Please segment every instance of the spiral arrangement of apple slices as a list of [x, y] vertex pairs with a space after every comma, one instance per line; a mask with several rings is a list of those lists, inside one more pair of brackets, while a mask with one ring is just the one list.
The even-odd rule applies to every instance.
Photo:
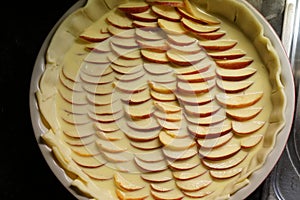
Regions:
[[262, 98], [264, 93], [262, 88], [254, 87], [256, 78], [255, 60], [247, 55], [246, 49], [237, 48], [238, 40], [230, 38], [222, 27], [222, 21], [215, 17], [193, 7], [188, 0], [148, 0], [144, 1], [132, 1], [120, 5], [88, 28], [81, 34], [76, 48], [71, 49], [65, 58], [58, 86], [59, 96], [57, 106], [64, 140], [72, 151], [71, 158], [97, 186], [113, 191], [118, 199], [197, 199], [206, 198], [210, 199], [232, 193], [234, 185], [242, 182], [253, 153], [263, 139], [263, 128], [267, 119], [259, 115], [263, 112]]

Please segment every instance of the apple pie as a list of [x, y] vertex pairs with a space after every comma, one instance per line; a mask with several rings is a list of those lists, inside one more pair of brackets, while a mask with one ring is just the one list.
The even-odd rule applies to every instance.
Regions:
[[263, 27], [248, 8], [242, 2], [230, 0], [147, 0], [143, 1], [89, 0], [85, 6], [70, 14], [58, 27], [48, 47], [45, 66], [36, 95], [46, 131], [40, 136], [50, 148], [59, 165], [70, 176], [71, 184], [87, 198], [98, 199], [160, 199], [166, 200], [189, 199], [228, 199], [237, 191], [249, 184], [249, 178], [252, 173], [263, 166], [270, 151], [274, 148], [276, 136], [284, 125], [285, 96], [280, 78], [281, 69], [280, 60], [269, 39], [265, 37]]

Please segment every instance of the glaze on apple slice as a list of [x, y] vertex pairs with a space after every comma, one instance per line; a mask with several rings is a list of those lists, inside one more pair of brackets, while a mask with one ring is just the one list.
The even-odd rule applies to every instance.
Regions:
[[80, 156], [77, 154], [73, 153], [71, 156], [72, 160], [77, 164], [82, 167], [89, 168], [96, 168], [105, 165], [105, 164], [107, 161], [103, 158], [101, 154], [94, 156], [88, 157]]
[[260, 134], [254, 134], [256, 135], [251, 135], [248, 137], [241, 140], [241, 146], [244, 148], [250, 148], [254, 147], [259, 144], [262, 140], [264, 136]]
[[217, 85], [219, 89], [220, 89], [226, 93], [236, 93], [241, 92], [245, 90], [251, 86], [254, 82], [255, 81], [227, 81], [218, 79], [216, 82]]
[[184, 2], [181, 0], [144, 0], [148, 3], [152, 5], [158, 5], [172, 7], [184, 7]]
[[176, 184], [181, 190], [190, 192], [193, 191], [198, 191], [206, 187], [212, 183], [212, 180], [203, 178], [204, 177], [200, 176], [187, 180], [178, 180], [177, 179]]
[[216, 63], [219, 67], [227, 69], [239, 69], [244, 68], [250, 65], [253, 61], [253, 59], [249, 57], [242, 57], [244, 58], [240, 58], [229, 60], [217, 60]]
[[206, 117], [211, 115], [217, 112], [221, 107], [214, 101], [213, 101], [203, 105], [184, 105], [185, 112], [189, 115], [194, 116], [202, 117]]
[[146, 59], [148, 61], [156, 63], [164, 64], [169, 63], [169, 59], [167, 57], [165, 52], [158, 52], [145, 49], [143, 49], [142, 48], [141, 53], [144, 59]]
[[246, 79], [252, 76], [256, 73], [257, 70], [253, 68], [249, 67], [245, 68], [239, 69], [228, 69], [218, 68], [216, 69], [216, 73], [221, 79], [231, 81], [241, 81]]
[[206, 57], [206, 54], [204, 52], [200, 51], [199, 52], [194, 54], [189, 54], [191, 53], [187, 52], [178, 51], [174, 49], [171, 49], [167, 51], [167, 56], [170, 61], [171, 62], [177, 65], [184, 66], [190, 66], [195, 64], [199, 62]]
[[153, 173], [149, 172], [149, 173], [140, 174], [141, 178], [149, 182], [160, 183], [160, 182], [164, 182], [172, 180], [172, 172], [168, 170], [166, 170], [162, 171]]
[[210, 26], [204, 25], [188, 19], [186, 18], [182, 18], [181, 21], [181, 25], [182, 23], [183, 27], [189, 31], [192, 31], [194, 33], [208, 33], [217, 31], [221, 28], [220, 27], [216, 25]]
[[147, 172], [159, 172], [164, 170], [167, 169], [167, 164], [165, 160], [154, 162], [146, 162], [141, 160], [136, 157], [135, 158], [134, 160], [135, 162], [141, 169], [146, 171]]
[[149, 197], [149, 191], [148, 187], [145, 187], [141, 189], [136, 191], [125, 191], [117, 188], [116, 191], [116, 193], [119, 199], [122, 200], [129, 200], [127, 199], [134, 200], [138, 200], [147, 199], [145, 198]]
[[231, 121], [229, 120], [225, 120], [224, 118], [224, 122], [219, 123], [214, 125], [207, 126], [195, 125], [189, 125], [188, 128], [189, 132], [197, 138], [216, 138], [226, 134], [230, 132], [232, 129]]
[[115, 11], [110, 13], [107, 17], [106, 19], [109, 23], [118, 28], [124, 29], [128, 29], [133, 28], [132, 24], [132, 20], [126, 17], [125, 13], [123, 12], [118, 11], [120, 10], [115, 10]]
[[127, 13], [127, 16], [132, 19], [135, 20], [141, 21], [144, 22], [156, 22], [158, 18], [159, 17], [155, 14], [156, 13], [151, 10], [153, 9], [149, 9], [143, 12], [135, 13]]
[[201, 138], [197, 139], [197, 143], [199, 144], [200, 148], [206, 148], [210, 149], [219, 147], [225, 144], [232, 139], [234, 133], [230, 132], [226, 134], [220, 134], [220, 136], [216, 138]]
[[199, 41], [199, 45], [208, 51], [225, 51], [233, 48], [238, 42], [239, 41], [228, 39], [218, 39], [220, 40], [215, 40]]
[[145, 2], [128, 2], [126, 3], [120, 4], [118, 7], [118, 9], [126, 13], [141, 13], [146, 11], [151, 7]]
[[202, 175], [207, 172], [207, 169], [201, 164], [191, 169], [187, 170], [177, 170], [173, 171], [173, 175], [175, 179], [180, 180], [187, 180], [198, 177]]
[[260, 107], [245, 107], [247, 108], [235, 109], [227, 109], [226, 112], [227, 116], [237, 121], [246, 121], [252, 119], [258, 115], [262, 110], [264, 108]]
[[236, 168], [231, 168], [223, 170], [210, 170], [210, 175], [215, 178], [220, 179], [227, 179], [235, 176], [241, 173], [243, 169], [242, 167], [234, 167]]
[[158, 200], [180, 200], [184, 197], [182, 193], [182, 192], [177, 189], [175, 189], [173, 190], [164, 192], [160, 192], [152, 190], [150, 191], [152, 192], [150, 192], [153, 197]]
[[145, 183], [143, 183], [143, 182], [138, 174], [121, 173], [117, 172], [114, 175], [114, 179], [116, 186], [124, 190], [130, 191], [134, 191], [139, 190], [145, 187]]
[[195, 168], [195, 167], [200, 165], [200, 159], [198, 155], [197, 155], [193, 156], [194, 157], [187, 159], [189, 160], [167, 160], [168, 164], [169, 167], [173, 170], [179, 170], [183, 171], [185, 170], [189, 170], [193, 168]]
[[197, 143], [190, 137], [178, 138], [174, 138], [169, 135], [164, 131], [162, 130], [159, 135], [159, 138], [161, 142], [166, 148], [170, 149], [179, 150], [184, 150], [192, 147]]

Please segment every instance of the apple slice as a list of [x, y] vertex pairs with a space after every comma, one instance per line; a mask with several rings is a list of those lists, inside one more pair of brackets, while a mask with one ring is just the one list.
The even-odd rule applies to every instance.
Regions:
[[209, 51], [225, 51], [230, 49], [237, 45], [238, 41], [230, 39], [221, 39], [219, 40], [215, 40], [199, 41], [199, 45], [205, 49]]
[[141, 169], [146, 171], [147, 172], [159, 172], [164, 170], [167, 169], [167, 164], [165, 160], [154, 162], [146, 162], [141, 160], [136, 157], [134, 159], [135, 162]]
[[77, 164], [82, 167], [92, 168], [96, 168], [102, 166], [107, 162], [101, 155], [102, 154], [96, 155], [98, 156], [88, 157], [80, 156], [74, 153], [71, 155], [72, 160]]
[[168, 64], [152, 63], [148, 62], [144, 62], [144, 66], [143, 64], [145, 70], [152, 75], [161, 75], [168, 74], [172, 72], [173, 72], [173, 68]]
[[140, 142], [139, 140], [138, 142], [132, 141], [130, 143], [132, 146], [140, 150], [147, 151], [148, 151], [161, 148], [162, 144], [160, 142], [158, 138], [156, 138], [150, 141]]
[[161, 111], [157, 110], [154, 112], [154, 116], [159, 119], [167, 122], [178, 122], [182, 119], [182, 115], [181, 112], [171, 113], [165, 113]]
[[226, 69], [218, 68], [216, 69], [216, 73], [221, 79], [231, 81], [239, 81], [244, 80], [252, 76], [256, 73], [257, 70], [253, 68], [247, 67], [248, 68], [236, 69]]
[[58, 89], [58, 91], [60, 95], [63, 99], [69, 103], [77, 105], [85, 105], [87, 104], [87, 100], [84, 93], [86, 92], [79, 92], [73, 93], [73, 91], [63, 86], [60, 86]]
[[228, 133], [232, 130], [232, 128], [231, 121], [227, 120], [223, 120], [225, 121], [222, 123], [217, 124], [208, 126], [190, 125], [188, 127], [189, 132], [197, 138], [206, 138], [206, 139], [219, 137]]
[[220, 20], [214, 16], [211, 15], [205, 12], [193, 5], [192, 4], [189, 0], [183, 0], [185, 5], [187, 15], [189, 15], [192, 19], [195, 18], [201, 23], [214, 24], [220, 24]]
[[240, 58], [246, 55], [246, 52], [242, 51], [244, 50], [238, 49], [232, 49], [228, 50], [219, 52], [209, 52], [208, 55], [214, 59], [225, 60], [230, 60]]
[[240, 151], [231, 157], [226, 159], [220, 160], [215, 160], [203, 159], [202, 162], [206, 167], [213, 169], [219, 170], [232, 168], [236, 166], [242, 162], [243, 161], [244, 161], [248, 154], [248, 152], [242, 150]]
[[118, 120], [117, 122], [113, 122], [105, 123], [99, 122], [95, 123], [95, 126], [97, 129], [98, 130], [105, 132], [105, 133], [110, 132], [114, 132], [120, 129], [120, 127], [118, 125]]
[[213, 64], [213, 63], [210, 59], [206, 58], [204, 58], [197, 63], [191, 66], [181, 66], [173, 64], [173, 68], [174, 68], [176, 74], [187, 75], [195, 74], [204, 72], [208, 70]]
[[226, 144], [227, 142], [231, 140], [233, 136], [232, 132], [227, 133], [216, 138], [201, 138], [197, 139], [197, 143], [199, 144], [200, 148], [208, 148], [210, 149], [219, 147]]
[[172, 137], [164, 131], [161, 131], [159, 134], [159, 138], [163, 145], [167, 147], [166, 148], [170, 149], [179, 150], [185, 150], [192, 147], [196, 144], [194, 140], [190, 137], [180, 138], [174, 138]]
[[236, 141], [232, 139], [224, 145], [220, 147], [212, 149], [201, 148], [199, 149], [199, 153], [201, 157], [206, 158], [210, 160], [218, 160], [228, 158], [232, 156], [237, 153], [241, 149], [241, 145]]
[[217, 79], [216, 83], [219, 89], [226, 93], [236, 93], [241, 92], [245, 90], [251, 86], [254, 82], [255, 81], [229, 81]]
[[151, 31], [158, 31], [159, 29], [158, 23], [156, 22], [147, 22], [135, 20], [133, 22], [133, 26], [137, 28], [141, 28], [149, 31], [153, 30]]
[[[142, 65], [137, 66], [125, 67], [127, 66], [122, 66], [112, 63], [110, 66], [114, 71], [122, 75], [126, 74], [127, 75], [134, 74], [138, 73], [142, 71]], [[135, 61], [131, 63], [137, 62]]]
[[133, 191], [125, 191], [117, 188], [116, 191], [116, 193], [118, 197], [118, 199], [123, 200], [141, 200], [145, 199], [149, 197], [149, 191], [148, 187], [145, 187], [139, 190]]
[[165, 52], [157, 52], [149, 50], [143, 49], [141, 51], [142, 56], [147, 60], [151, 62], [164, 64], [169, 63], [169, 58], [168, 60], [167, 56]]
[[115, 170], [110, 167], [108, 167], [105, 165], [95, 168], [82, 168], [81, 170], [91, 178], [95, 180], [99, 180], [103, 181], [113, 179], [113, 178], [115, 171]]
[[158, 17], [155, 13], [155, 12], [152, 11], [152, 9], [149, 9], [143, 12], [137, 13], [128, 13], [128, 15], [131, 19], [144, 22], [156, 22]]
[[178, 52], [183, 52], [183, 54], [186, 53], [191, 54], [195, 54], [199, 53], [202, 49], [200, 47], [197, 42], [192, 43], [187, 45], [180, 45], [174, 44], [169, 42], [169, 48]]
[[108, 83], [106, 84], [99, 85], [93, 84], [84, 84], [83, 86], [84, 90], [92, 94], [99, 95], [104, 95], [112, 93], [114, 89], [113, 84], [114, 83]]
[[123, 173], [118, 172], [114, 174], [114, 179], [116, 186], [124, 190], [130, 191], [134, 191], [139, 190], [145, 187], [145, 184], [139, 179], [141, 179], [139, 175], [135, 174], [125, 173]]
[[[135, 36], [135, 32], [134, 28], [129, 29], [125, 29], [119, 28], [110, 24], [107, 28], [109, 33], [114, 37], [129, 39], [127, 38], [133, 38]], [[134, 21], [133, 20], [132, 25], [134, 25]]]
[[142, 90], [142, 91], [130, 94], [130, 93], [125, 95], [121, 97], [122, 101], [126, 103], [131, 105], [134, 104], [139, 104], [144, 103], [150, 100], [151, 97], [150, 94], [149, 90], [145, 89], [146, 90]]
[[70, 145], [75, 146], [83, 146], [93, 143], [95, 141], [96, 137], [95, 135], [91, 135], [84, 138], [77, 138], [71, 137], [67, 135], [64, 132], [61, 136], [63, 141]]
[[156, 82], [149, 81], [148, 84], [151, 89], [157, 92], [165, 94], [169, 94], [173, 93], [174, 90], [175, 92], [176, 87], [172, 86], [176, 84], [172, 84], [172, 82], [170, 85], [166, 84], [154, 83]]
[[111, 51], [110, 43], [110, 39], [107, 39], [101, 42], [98, 42], [90, 43], [86, 45], [85, 44], [85, 49], [88, 51], [92, 51], [96, 53], [105, 53]]
[[166, 182], [172, 180], [173, 176], [172, 178], [172, 172], [169, 170], [163, 170], [165, 171], [156, 172], [150, 173], [152, 172], [146, 173], [140, 174], [141, 178], [149, 182], [157, 183]]
[[146, 2], [151, 4], [154, 5], [159, 5], [169, 7], [184, 7], [184, 2], [181, 0], [146, 0]]
[[179, 130], [181, 126], [181, 121], [168, 121], [158, 118], [156, 118], [159, 124], [163, 129], [170, 130]]
[[208, 92], [209, 93], [192, 94], [187, 95], [187, 94], [176, 93], [176, 96], [180, 103], [190, 105], [202, 105], [210, 102], [213, 101], [214, 97], [213, 95]]
[[120, 47], [116, 45], [115, 46], [112, 42], [111, 47], [112, 51], [119, 57], [123, 59], [134, 60], [140, 58], [141, 58], [140, 50], [137, 48], [126, 48]]
[[232, 125], [233, 131], [234, 133], [242, 135], [246, 135], [251, 134], [257, 131], [263, 127], [266, 123], [265, 121], [252, 121], [240, 122], [232, 121]]
[[210, 91], [211, 89], [215, 87], [215, 81], [213, 80], [208, 80], [210, 81], [203, 82], [191, 83], [185, 82], [181, 82], [181, 81], [177, 83], [177, 87], [178, 91], [183, 93], [186, 94], [195, 94], [206, 93]]
[[175, 189], [173, 190], [161, 192], [156, 191], [152, 190], [151, 191], [151, 195], [157, 200], [180, 200], [184, 198], [184, 197], [181, 191], [177, 189]]
[[214, 101], [213, 101], [203, 105], [184, 105], [185, 112], [189, 115], [194, 116], [202, 117], [206, 117], [211, 115], [217, 112], [221, 107]]
[[162, 31], [160, 30], [150, 30], [142, 28], [136, 28], [136, 35], [138, 39], [142, 39], [150, 41], [154, 41], [158, 40], [165, 39], [165, 37]]
[[108, 60], [109, 58], [110, 62], [116, 65], [124, 67], [132, 67], [141, 66], [143, 62], [143, 60], [140, 55], [138, 58], [134, 59], [126, 59], [119, 56], [114, 53], [112, 53], [108, 55]]
[[135, 156], [140, 160], [147, 162], [155, 162], [164, 160], [165, 158], [161, 150], [159, 149], [154, 149], [156, 150], [152, 150], [145, 152], [143, 152], [135, 153]]
[[194, 191], [198, 191], [206, 187], [212, 183], [212, 180], [206, 179], [205, 179], [201, 176], [188, 180], [178, 180], [177, 179], [176, 184], [181, 190], [186, 191], [190, 191], [188, 192]]
[[243, 169], [242, 167], [235, 167], [237, 168], [233, 168], [222, 170], [210, 170], [210, 175], [215, 178], [220, 179], [227, 179], [235, 176], [241, 173]]
[[200, 73], [194, 74], [189, 74], [177, 75], [178, 80], [180, 80], [182, 82], [196, 83], [200, 82], [204, 82], [215, 78], [216, 76], [215, 71], [213, 70], [208, 70], [208, 71]]
[[136, 39], [134, 38], [123, 38], [115, 37], [111, 37], [110, 40], [111, 44], [112, 44], [119, 47], [127, 49], [137, 48], [138, 46], [137, 42], [136, 44]]
[[[133, 129], [133, 128], [126, 126], [128, 127], [122, 127], [122, 130], [127, 137], [132, 141], [144, 142], [154, 140], [156, 137], [157, 139], [160, 131], [158, 126], [157, 128], [154, 123], [153, 125], [149, 124], [148, 124], [148, 126], [149, 130], [144, 129], [144, 130]], [[153, 121], [157, 122], [154, 120], [153, 120]], [[133, 121], [132, 123], [134, 123]]]
[[171, 49], [167, 51], [167, 56], [169, 60], [173, 63], [177, 65], [186, 66], [190, 66], [195, 64], [199, 62], [206, 57], [206, 54], [202, 51], [197, 52], [199, 53], [195, 53], [191, 54], [187, 52], [178, 51], [174, 49]]
[[244, 58], [240, 58], [231, 60], [217, 60], [216, 63], [219, 67], [227, 69], [239, 69], [244, 68], [250, 65], [253, 61], [253, 59], [248, 57], [242, 57]]
[[245, 107], [247, 108], [237, 109], [227, 109], [226, 112], [227, 116], [228, 116], [233, 119], [237, 121], [246, 121], [252, 119], [258, 115], [262, 110], [262, 107]]
[[169, 167], [173, 170], [182, 170], [180, 171], [189, 170], [195, 168], [195, 167], [200, 165], [200, 159], [198, 155], [196, 155], [191, 158], [187, 160], [167, 160]]
[[213, 193], [214, 192], [210, 190], [206, 191], [200, 190], [198, 191], [184, 191], [183, 193], [188, 197], [197, 199], [198, 198], [203, 198]]
[[216, 98], [219, 104], [225, 107], [230, 108], [244, 108], [253, 105], [261, 99], [263, 95], [263, 92], [251, 92], [253, 93], [234, 94], [232, 94], [220, 93], [216, 95]]
[[176, 98], [175, 94], [171, 93], [160, 93], [153, 90], [151, 90], [150, 94], [153, 99], [160, 102], [168, 102], [175, 101], [176, 99]]
[[169, 48], [168, 44], [166, 43], [165, 39], [157, 40], [153, 41], [155, 40], [142, 40], [138, 39], [137, 42], [138, 43], [140, 48], [143, 49], [144, 49], [157, 52], [166, 52]]
[[100, 150], [107, 152], [113, 153], [117, 153], [124, 152], [128, 150], [128, 145], [126, 144], [122, 141], [111, 141], [99, 139], [98, 140], [97, 138], [96, 143]]
[[124, 116], [122, 115], [124, 115], [122, 111], [120, 112], [119, 112], [112, 114], [101, 115], [97, 115], [91, 112], [88, 113], [89, 118], [95, 121], [106, 123], [110, 122], [114, 122], [114, 121], [118, 120]]
[[97, 146], [95, 142], [88, 144], [84, 146], [70, 146], [71, 151], [74, 153], [80, 155], [78, 156], [87, 157], [92, 157], [96, 156], [100, 154], [99, 148]]
[[109, 33], [101, 33], [100, 30], [94, 30], [93, 28], [89, 28], [84, 31], [84, 32], [79, 35], [79, 39], [80, 38], [86, 41], [91, 42], [101, 42], [109, 38], [112, 35]]
[[162, 150], [164, 154], [168, 159], [173, 160], [185, 160], [190, 158], [196, 155], [197, 153], [197, 148], [195, 145], [194, 147], [184, 150], [171, 150], [167, 148], [163, 148]]
[[241, 140], [241, 146], [244, 148], [250, 148], [254, 147], [259, 144], [262, 140], [264, 136], [260, 134], [255, 134], [257, 135], [252, 135], [248, 137]]
[[96, 106], [102, 106], [107, 105], [116, 101], [118, 99], [113, 98], [113, 95], [111, 94], [101, 95], [87, 94], [86, 97], [89, 103], [90, 103]]
[[126, 13], [141, 13], [146, 11], [150, 8], [149, 4], [148, 4], [145, 2], [140, 2], [134, 1], [136, 2], [129, 2], [121, 4], [118, 7], [118, 9]]
[[178, 35], [168, 34], [167, 33], [167, 38], [169, 42], [175, 45], [181, 46], [185, 46], [190, 45], [197, 41], [195, 38], [187, 34]]
[[143, 119], [148, 118], [152, 116], [154, 112], [154, 108], [153, 101], [149, 100], [143, 103], [137, 104], [135, 104], [125, 105], [124, 108], [125, 112], [128, 116], [129, 117], [134, 120], [139, 119]]
[[117, 113], [121, 111], [122, 110], [121, 101], [111, 101], [111, 103], [104, 105], [89, 105], [88, 108], [88, 112], [91, 112], [98, 115], [109, 115]]
[[87, 55], [84, 59], [85, 62], [89, 63], [102, 64], [106, 64], [112, 62], [107, 58], [112, 54], [111, 52], [99, 53], [93, 52], [88, 53]]
[[113, 141], [120, 140], [124, 137], [124, 133], [121, 131], [119, 130], [114, 132], [108, 133], [106, 133], [99, 131], [96, 132], [97, 137], [98, 137], [103, 140]]
[[99, 76], [104, 76], [110, 73], [112, 73], [112, 70], [110, 66], [110, 63], [100, 64], [88, 63], [84, 62], [86, 63], [82, 63], [80, 70], [80, 73], [84, 73], [90, 76], [93, 76], [99, 78]]
[[119, 11], [120, 10], [115, 10], [115, 11], [110, 13], [107, 17], [106, 20], [111, 24], [116, 27], [123, 29], [128, 29], [133, 28], [132, 24], [132, 20], [125, 15], [124, 13]]
[[202, 175], [207, 172], [207, 169], [201, 164], [191, 169], [187, 170], [179, 170], [173, 171], [173, 175], [175, 179], [182, 180], [188, 180], [194, 178], [195, 178]]
[[224, 31], [219, 30], [214, 32], [208, 33], [194, 33], [195, 36], [201, 40], [217, 40], [221, 38], [226, 35], [226, 32]]
[[169, 21], [180, 21], [181, 17], [181, 16], [176, 10], [174, 7], [161, 5], [152, 5], [152, 7], [151, 7], [154, 13], [159, 16], [159, 17]]
[[150, 185], [152, 190], [159, 192], [167, 192], [173, 190], [176, 186], [175, 187], [175, 182], [173, 181], [166, 181], [168, 182], [156, 183], [151, 183]]
[[110, 163], [121, 163], [132, 162], [133, 158], [133, 154], [132, 153], [127, 151], [121, 152], [114, 152], [102, 151], [103, 157]]
[[156, 120], [152, 117], [149, 118], [140, 120], [132, 121], [127, 121], [127, 125], [131, 128], [138, 131], [149, 131], [156, 130], [161, 127], [160, 126]]
[[135, 73], [123, 74], [119, 74], [121, 75], [114, 77], [119, 81], [123, 82], [127, 82], [138, 81], [136, 80], [143, 78], [141, 77], [145, 76], [145, 72], [142, 70], [140, 71], [139, 71]]
[[[80, 73], [80, 77], [82, 81], [87, 83], [94, 84], [106, 84], [111, 82], [115, 79], [115, 75], [114, 73], [110, 73], [106, 75], [103, 75], [99, 77], [100, 76], [91, 76], [87, 74], [83, 73]], [[78, 90], [76, 86], [75, 84], [75, 89], [77, 89]]]
[[204, 25], [188, 19], [186, 18], [182, 18], [181, 21], [181, 23], [185, 29], [186, 29], [193, 32], [194, 33], [208, 33], [217, 31], [221, 28], [219, 26], [215, 25], [214, 26]]
[[180, 22], [176, 22], [170, 21], [163, 19], [158, 19], [158, 23], [159, 27], [163, 29], [166, 33], [170, 34], [181, 35], [179, 34], [184, 34], [188, 31], [185, 29], [184, 28]]
[[154, 102], [154, 106], [159, 110], [165, 113], [177, 113], [181, 111], [183, 109], [180, 106], [174, 105], [168, 103]]

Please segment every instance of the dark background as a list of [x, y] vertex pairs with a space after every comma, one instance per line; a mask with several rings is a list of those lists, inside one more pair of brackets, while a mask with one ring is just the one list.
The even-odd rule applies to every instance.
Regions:
[[[1, 18], [0, 27], [1, 42], [0, 49], [0, 131], [1, 135], [0, 154], [0, 200], [23, 199], [61, 199], [68, 200], [74, 198], [55, 176], [49, 168], [40, 151], [32, 128], [29, 109], [29, 93], [31, 77], [36, 58], [42, 45], [48, 34], [59, 19], [77, 0], [65, 0], [35, 1], [34, 7], [27, 0], [23, 1], [9, 1], [5, 3], [1, 2]], [[263, 187], [259, 187], [257, 191], [251, 195], [248, 199], [260, 199], [260, 193]]]

